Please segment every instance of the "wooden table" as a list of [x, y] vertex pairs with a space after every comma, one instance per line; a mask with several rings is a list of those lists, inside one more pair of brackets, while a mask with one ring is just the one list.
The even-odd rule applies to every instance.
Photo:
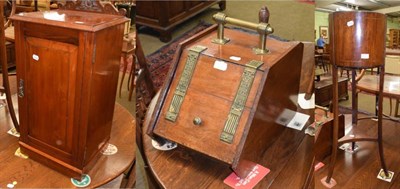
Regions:
[[[164, 188], [168, 189], [181, 188], [231, 188], [222, 182], [229, 175], [233, 172], [228, 165], [179, 145], [176, 149], [169, 151], [161, 151], [154, 149], [151, 143], [151, 138], [144, 133], [143, 140], [144, 155], [153, 174], [158, 183]], [[293, 141], [281, 141], [275, 143], [280, 143], [297, 141], [301, 143], [297, 149], [286, 149], [282, 146], [278, 145], [267, 150], [264, 154], [264, 160], [260, 164], [270, 169], [272, 171], [267, 175], [257, 184], [255, 188], [285, 188], [289, 186], [292, 188], [301, 188], [308, 178], [310, 179], [309, 182], [314, 182], [309, 176], [309, 171], [313, 169], [312, 163], [313, 155], [313, 148], [314, 138], [308, 135], [304, 135], [300, 137], [293, 136]], [[158, 97], [156, 95], [149, 107], [147, 115], [151, 115]], [[148, 123], [148, 119], [145, 119], [143, 131], [147, 130]], [[293, 155], [289, 155], [292, 151], [296, 151]], [[283, 147], [278, 149], [277, 146]]]
[[[384, 88], [383, 93], [384, 97], [386, 97], [400, 99], [400, 76], [389, 75], [385, 75], [384, 82]], [[358, 89], [365, 92], [374, 94], [378, 95], [379, 85], [379, 76], [377, 75], [364, 75], [360, 81], [358, 81], [357, 85], [357, 89]]]
[[398, 55], [396, 56], [400, 55], [400, 50], [398, 49], [394, 49], [386, 48], [386, 55]]
[[[3, 106], [0, 110], [0, 160], [1, 164], [0, 185], [1, 188], [6, 187], [8, 183], [12, 183], [13, 181], [17, 181], [16, 188], [73, 188], [74, 186], [71, 182], [70, 177], [67, 177], [45, 166], [30, 159], [23, 159], [15, 156], [14, 153], [17, 149], [19, 147], [17, 138], [6, 133], [12, 125], [11, 120], [8, 115], [8, 111]], [[91, 178], [91, 184], [87, 187], [95, 188], [107, 183], [120, 175], [129, 168], [135, 158], [135, 120], [131, 114], [119, 104], [116, 104], [114, 114], [110, 143], [114, 145], [118, 148], [118, 152], [114, 155], [108, 156], [103, 155], [97, 162], [93, 169], [88, 173]], [[14, 102], [17, 102], [16, 95], [14, 95]], [[16, 111], [18, 107], [15, 105]]]
[[[396, 102], [400, 100], [400, 76], [390, 75], [385, 74], [384, 83], [383, 96], [385, 97], [392, 98], [396, 99]], [[357, 85], [357, 89], [361, 91], [373, 94], [375, 94], [377, 99], [378, 98], [379, 86], [379, 75], [364, 75], [360, 81], [358, 81]], [[399, 104], [397, 102], [396, 104], [396, 108], [395, 115], [399, 114], [398, 113]], [[376, 104], [378, 101], [376, 98]]]

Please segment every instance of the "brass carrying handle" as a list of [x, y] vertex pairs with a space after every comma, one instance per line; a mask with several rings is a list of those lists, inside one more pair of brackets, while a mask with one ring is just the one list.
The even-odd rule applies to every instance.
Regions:
[[212, 40], [213, 43], [221, 44], [225, 44], [230, 41], [229, 40], [228, 38], [224, 38], [224, 25], [226, 24], [230, 24], [250, 29], [255, 30], [259, 33], [259, 44], [258, 48], [255, 48], [254, 51], [257, 54], [265, 54], [269, 52], [267, 48], [266, 47], [266, 41], [267, 35], [272, 34], [274, 30], [271, 26], [267, 23], [269, 19], [269, 13], [268, 8], [264, 7], [260, 9], [259, 16], [259, 23], [255, 23], [229, 17], [227, 17], [227, 15], [223, 13], [218, 13], [214, 15], [213, 16], [214, 21], [218, 24], [218, 29], [217, 38]]

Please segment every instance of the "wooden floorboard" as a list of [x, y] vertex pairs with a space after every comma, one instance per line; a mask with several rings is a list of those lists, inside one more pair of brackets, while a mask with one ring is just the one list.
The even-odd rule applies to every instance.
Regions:
[[[395, 172], [392, 182], [387, 182], [377, 179], [377, 175], [381, 167], [379, 158], [377, 142], [358, 142], [359, 149], [353, 154], [339, 150], [333, 178], [337, 181], [337, 185], [333, 188], [338, 188], [342, 189], [347, 188], [358, 188], [362, 189], [369, 188], [379, 189], [392, 188], [400, 188], [400, 123], [388, 120], [383, 120], [383, 142], [386, 163], [389, 170]], [[320, 180], [327, 175], [328, 165], [330, 157], [329, 157], [324, 160], [325, 165], [321, 170], [316, 171], [315, 188], [319, 189], [326, 188], [322, 184]], [[366, 121], [359, 122], [360, 127], [362, 125], [364, 129], [368, 131], [368, 134], [376, 134], [376, 122], [374, 121], [366, 120]]]

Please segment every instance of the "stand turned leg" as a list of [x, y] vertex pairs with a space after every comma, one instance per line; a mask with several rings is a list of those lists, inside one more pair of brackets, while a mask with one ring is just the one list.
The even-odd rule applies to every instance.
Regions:
[[384, 158], [383, 144], [382, 133], [382, 122], [383, 108], [382, 110], [383, 104], [383, 97], [384, 79], [384, 75], [385, 71], [384, 69], [384, 65], [382, 65], [380, 71], [379, 86], [379, 90], [378, 109], [378, 135], [377, 139], [378, 141], [379, 155], [382, 169], [384, 170], [386, 176], [389, 176], [389, 172], [388, 172], [386, 164]]
[[338, 80], [337, 67], [333, 64], [331, 71], [332, 69], [332, 74], [333, 94], [333, 102], [332, 104], [334, 117], [333, 124], [332, 148], [331, 157], [329, 165], [328, 174], [326, 178], [327, 179], [323, 178], [322, 183], [326, 186], [330, 188], [334, 186], [336, 183], [332, 178], [333, 173], [337, 155], [338, 143], [338, 136], [339, 118], [338, 113], [339, 115], [338, 106]]
[[[352, 89], [352, 124], [355, 125], [358, 123], [358, 95], [356, 87], [357, 87], [356, 74], [356, 70], [354, 69], [351, 71], [352, 75], [351, 87]], [[352, 142], [352, 149], [354, 152], [355, 148], [355, 142]]]

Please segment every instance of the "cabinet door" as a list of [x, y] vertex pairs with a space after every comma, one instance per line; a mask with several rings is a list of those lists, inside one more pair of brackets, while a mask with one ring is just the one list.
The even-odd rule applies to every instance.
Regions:
[[72, 139], [74, 132], [73, 128], [75, 96], [76, 72], [78, 47], [74, 45], [32, 37], [26, 37], [26, 50], [25, 55], [26, 65], [24, 65], [25, 77], [24, 85], [25, 87], [25, 93], [24, 97], [26, 101], [27, 115], [23, 116], [28, 120], [24, 121], [25, 125], [20, 126], [24, 128], [21, 132], [25, 132], [24, 142], [33, 147], [66, 162], [71, 162], [74, 144]]

